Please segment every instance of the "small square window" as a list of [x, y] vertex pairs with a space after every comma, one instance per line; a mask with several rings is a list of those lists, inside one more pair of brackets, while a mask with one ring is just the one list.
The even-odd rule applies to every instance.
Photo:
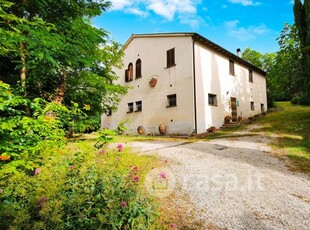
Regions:
[[136, 103], [135, 101], [136, 108], [135, 112], [143, 111], [142, 110], [142, 101], [137, 101]]
[[171, 48], [173, 49], [167, 50], [167, 68], [171, 67], [175, 65], [175, 48]]
[[229, 61], [229, 71], [230, 75], [236, 76], [235, 75], [235, 70], [234, 65], [234, 61], [230, 60]]
[[254, 111], [255, 110], [254, 103], [255, 102], [251, 102], [250, 106], [252, 111]]
[[134, 111], [134, 107], [133, 102], [132, 103], [128, 103], [127, 106], [127, 113], [132, 113]]
[[177, 102], [176, 99], [177, 101], [176, 94], [172, 94], [174, 95], [168, 95], [167, 98], [167, 107], [173, 107], [177, 106]]
[[106, 110], [106, 115], [109, 116], [113, 115], [112, 114], [112, 110], [108, 110], [107, 112]]
[[252, 82], [253, 84], [253, 72], [250, 68], [249, 70], [249, 82]]
[[217, 106], [217, 96], [214, 94], [208, 94], [208, 97], [209, 105], [216, 106]]
[[265, 112], [265, 108], [264, 104], [261, 104], [261, 112]]

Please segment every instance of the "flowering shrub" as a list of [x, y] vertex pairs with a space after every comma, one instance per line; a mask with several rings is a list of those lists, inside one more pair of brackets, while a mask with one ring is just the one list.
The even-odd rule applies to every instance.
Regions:
[[156, 215], [152, 200], [143, 193], [140, 186], [142, 178], [140, 167], [134, 163], [130, 166], [124, 159], [132, 159], [133, 154], [127, 154], [125, 149], [119, 162], [114, 159], [120, 153], [114, 149], [104, 149], [106, 154], [102, 154], [91, 147], [93, 143], [82, 142], [75, 144], [71, 144], [67, 147], [60, 148], [56, 147], [45, 148], [45, 151], [41, 153], [41, 159], [35, 162], [38, 165], [32, 173], [21, 171], [0, 181], [0, 229], [120, 229], [150, 229]]
[[10, 86], [0, 81], [0, 170], [0, 180], [2, 174], [6, 174], [15, 173], [19, 170], [28, 170], [32, 171], [34, 168], [34, 160], [39, 153], [43, 143], [44, 142], [54, 146], [59, 146], [63, 144], [64, 140], [64, 132], [62, 123], [59, 119], [55, 119], [51, 114], [47, 115], [49, 104], [40, 99], [35, 99], [31, 101], [20, 96], [17, 96], [12, 93]]

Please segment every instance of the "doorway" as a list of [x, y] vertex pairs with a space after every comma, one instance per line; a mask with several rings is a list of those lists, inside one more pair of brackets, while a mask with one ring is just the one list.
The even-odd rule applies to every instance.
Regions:
[[231, 106], [232, 116], [232, 120], [233, 122], [237, 122], [237, 102], [236, 98], [231, 97]]

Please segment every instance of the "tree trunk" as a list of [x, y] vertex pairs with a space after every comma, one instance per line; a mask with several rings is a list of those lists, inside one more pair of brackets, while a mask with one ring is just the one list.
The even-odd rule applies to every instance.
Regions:
[[24, 96], [28, 95], [27, 94], [26, 89], [26, 70], [27, 72], [26, 65], [26, 48], [27, 44], [25, 42], [21, 41], [20, 44], [20, 50], [22, 66], [20, 72], [20, 74], [21, 86], [24, 91]]
[[60, 83], [57, 88], [57, 93], [55, 97], [54, 102], [61, 104], [63, 102], [64, 98], [67, 88], [67, 72], [66, 70], [62, 70], [61, 72], [62, 78]]

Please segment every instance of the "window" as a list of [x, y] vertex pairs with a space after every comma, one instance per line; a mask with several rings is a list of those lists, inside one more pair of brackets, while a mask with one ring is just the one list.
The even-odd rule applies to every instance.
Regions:
[[175, 48], [171, 48], [173, 49], [167, 50], [167, 68], [171, 67], [175, 65]]
[[129, 103], [127, 105], [127, 113], [132, 113], [134, 109], [133, 102]]
[[129, 69], [125, 70], [125, 82], [128, 82], [133, 81], [133, 64], [131, 63], [129, 63], [128, 68]]
[[172, 107], [177, 106], [176, 95], [177, 94], [172, 94], [174, 95], [168, 95], [167, 98], [167, 107]]
[[265, 112], [265, 108], [264, 104], [261, 104], [261, 112]]
[[217, 96], [214, 94], [208, 94], [208, 97], [209, 105], [216, 106], [217, 106]]
[[143, 77], [142, 76], [141, 69], [141, 59], [138, 59], [136, 62], [136, 74], [135, 72], [136, 76], [135, 74], [136, 79], [139, 78]]
[[256, 110], [255, 109], [254, 104], [254, 102], [249, 102], [251, 103], [250, 106], [252, 111]]
[[107, 112], [106, 110], [106, 115], [109, 116], [113, 115], [112, 114], [112, 110], [108, 110]]
[[234, 61], [230, 60], [229, 61], [229, 71], [230, 75], [236, 76], [235, 75], [235, 70], [234, 65]]
[[142, 110], [142, 101], [137, 101], [136, 103], [135, 101], [136, 108], [135, 112], [143, 111]]
[[253, 84], [253, 72], [250, 68], [249, 70], [249, 82], [252, 82]]

